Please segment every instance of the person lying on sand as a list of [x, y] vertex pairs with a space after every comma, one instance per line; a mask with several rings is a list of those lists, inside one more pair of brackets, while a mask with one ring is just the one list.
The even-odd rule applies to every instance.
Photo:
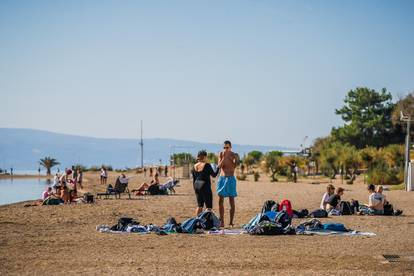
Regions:
[[145, 182], [137, 189], [139, 190], [133, 190], [133, 192], [137, 192], [136, 195], [144, 195], [144, 191], [149, 189], [150, 186], [155, 185], [160, 185], [159, 174], [157, 173], [155, 173], [153, 178], [150, 183]]

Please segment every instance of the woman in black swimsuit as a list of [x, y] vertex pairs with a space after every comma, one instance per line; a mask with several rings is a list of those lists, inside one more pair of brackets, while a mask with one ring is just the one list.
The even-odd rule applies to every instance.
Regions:
[[215, 172], [209, 163], [207, 163], [207, 152], [203, 150], [198, 153], [197, 160], [199, 161], [194, 165], [194, 169], [192, 171], [194, 189], [195, 191], [198, 207], [196, 210], [196, 215], [199, 215], [203, 210], [204, 204], [206, 208], [212, 210], [213, 202], [213, 196], [211, 186], [211, 181], [210, 176], [215, 177], [219, 174], [219, 169]]

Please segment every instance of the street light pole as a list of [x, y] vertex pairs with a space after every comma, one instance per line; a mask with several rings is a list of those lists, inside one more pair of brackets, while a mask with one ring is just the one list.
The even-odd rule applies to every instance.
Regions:
[[144, 167], [144, 151], [143, 134], [143, 123], [141, 119], [140, 130], [140, 141], [139, 143], [141, 151], [140, 154], [141, 152], [141, 169], [145, 168]]
[[410, 157], [410, 126], [411, 120], [407, 120], [407, 130], [405, 148], [405, 172], [404, 176], [405, 188], [407, 192], [408, 190], [408, 178], [409, 170], [408, 172], [409, 167]]
[[406, 134], [405, 149], [405, 159], [404, 174], [404, 178], [405, 190], [408, 191], [409, 191], [408, 179], [409, 179], [409, 173], [410, 153], [411, 144], [410, 137], [410, 132], [411, 116], [404, 115], [402, 111], [400, 115], [400, 120], [406, 122], [407, 124]]

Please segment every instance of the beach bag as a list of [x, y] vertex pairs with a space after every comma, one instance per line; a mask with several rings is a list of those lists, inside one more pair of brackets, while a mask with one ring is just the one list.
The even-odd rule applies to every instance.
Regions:
[[125, 217], [121, 217], [118, 221], [118, 223], [110, 228], [111, 231], [118, 231], [125, 232], [127, 229], [129, 225], [139, 225], [139, 222], [136, 222], [133, 218]]
[[49, 197], [43, 201], [42, 205], [59, 205], [63, 203], [64, 203], [62, 199], [58, 198]]
[[249, 234], [254, 235], [280, 235], [284, 234], [284, 229], [281, 224], [275, 222], [269, 221], [262, 221], [254, 227], [249, 231]]
[[308, 216], [309, 215], [309, 211], [306, 209], [301, 209], [303, 210], [295, 211], [294, 210], [294, 215], [295, 215], [299, 218], [304, 218]]
[[387, 216], [392, 216], [394, 213], [393, 205], [392, 205], [388, 203], [386, 204], [384, 204], [384, 215]]
[[290, 216], [288, 217], [293, 217], [293, 211], [292, 206], [290, 201], [286, 199], [284, 199], [284, 201], [283, 199], [279, 205], [279, 211], [284, 211]]
[[291, 216], [289, 216], [287, 212], [283, 211], [282, 211], [278, 213], [277, 213], [275, 218], [274, 221], [275, 222], [281, 224], [283, 228], [285, 228], [290, 225], [291, 225], [292, 220]]
[[325, 223], [327, 224], [323, 224], [322, 227], [325, 230], [327, 230], [341, 232], [346, 232], [348, 231], [343, 224], [339, 223]]
[[269, 211], [277, 211], [279, 210], [279, 206], [276, 202], [272, 200], [270, 200], [266, 201], [263, 205], [261, 214], [262, 213], [263, 214]]
[[339, 210], [342, 216], [343, 215], [352, 215], [353, 213], [353, 209], [352, 211], [351, 204], [347, 201], [341, 201], [340, 205], [340, 209]]
[[93, 195], [89, 193], [85, 193], [83, 197], [84, 201], [87, 203], [94, 203], [94, 195]]
[[111, 194], [115, 192], [115, 189], [114, 188], [110, 183], [107, 188], [107, 193]]
[[219, 229], [221, 224], [219, 219], [218, 218], [213, 212], [209, 211], [203, 211], [198, 217], [202, 222], [203, 229], [206, 230]]
[[148, 189], [148, 193], [151, 195], [166, 195], [168, 192], [165, 190], [161, 190], [159, 186], [160, 185], [151, 185]]
[[324, 218], [328, 217], [328, 213], [324, 210], [322, 209], [318, 209], [316, 210], [312, 212], [311, 212], [310, 216], [313, 218]]
[[359, 202], [356, 200], [352, 200], [351, 203], [351, 207], [353, 212], [351, 213], [356, 214], [354, 213], [359, 212]]

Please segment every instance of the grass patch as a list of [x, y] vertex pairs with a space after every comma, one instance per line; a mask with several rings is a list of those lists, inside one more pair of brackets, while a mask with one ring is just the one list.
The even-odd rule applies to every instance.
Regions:
[[403, 183], [396, 185], [390, 185], [387, 187], [391, 190], [405, 190], [405, 184]]

